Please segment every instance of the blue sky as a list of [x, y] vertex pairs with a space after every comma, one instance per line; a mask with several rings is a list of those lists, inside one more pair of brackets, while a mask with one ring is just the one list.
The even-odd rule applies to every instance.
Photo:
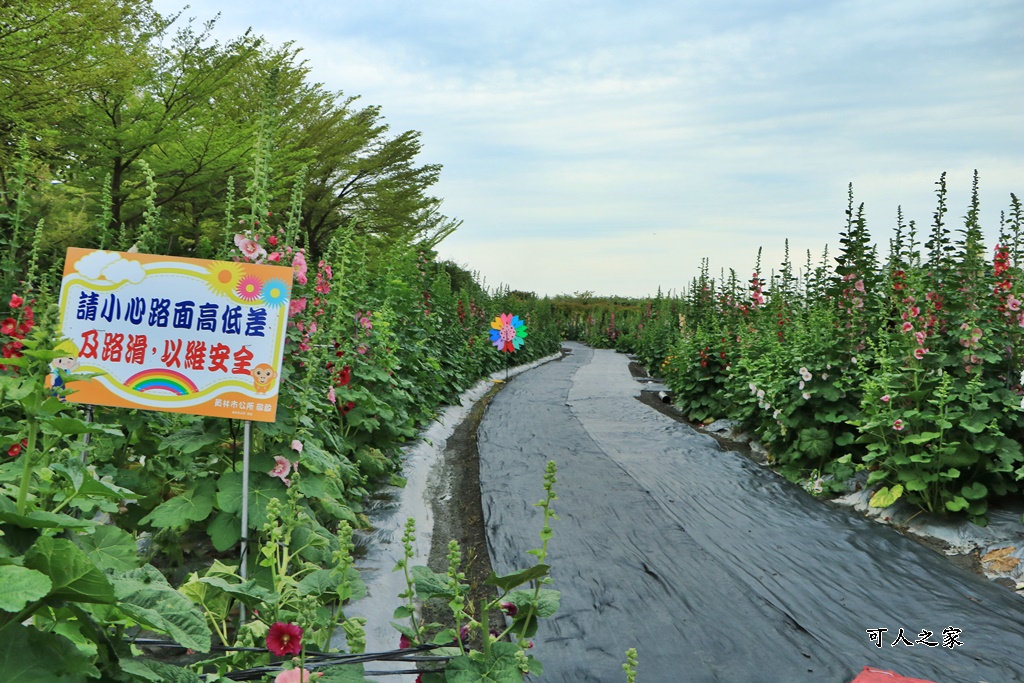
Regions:
[[[834, 255], [844, 220], [848, 182], [866, 209], [869, 227], [885, 253], [898, 206], [923, 229], [933, 220], [935, 181], [948, 172], [950, 218], [958, 224], [966, 211], [973, 169], [979, 170], [983, 221], [991, 247], [1011, 192], [1024, 199], [1024, 7], [1020, 0], [710, 1], [561, 1], [401, 0], [195, 0], [182, 16], [206, 20], [220, 12], [215, 35], [225, 40], [250, 28], [276, 45], [290, 40], [302, 48], [316, 82], [380, 107], [392, 130], [422, 132], [422, 162], [444, 165], [435, 194], [444, 199], [443, 212], [465, 223], [439, 247], [439, 254], [478, 272], [488, 283], [550, 295], [582, 291], [631, 296], [684, 288], [707, 256], [713, 273], [730, 268], [749, 278], [761, 246], [765, 271], [779, 265], [787, 237], [794, 263], [803, 265], [808, 248], [817, 262], [826, 243]], [[178, 0], [153, 0], [163, 14], [184, 8]]]

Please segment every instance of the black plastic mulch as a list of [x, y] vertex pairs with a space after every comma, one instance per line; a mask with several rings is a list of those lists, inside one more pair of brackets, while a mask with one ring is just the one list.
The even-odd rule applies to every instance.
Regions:
[[[563, 602], [557, 615], [541, 624], [534, 652], [545, 666], [543, 682], [625, 681], [621, 666], [628, 646], [639, 650], [638, 680], [656, 682], [850, 682], [865, 664], [943, 683], [1007, 683], [1024, 679], [1024, 601], [1014, 593], [966, 571], [896, 531], [820, 503], [794, 485], [736, 453], [723, 451], [714, 440], [642, 405], [625, 356], [572, 344], [573, 354], [516, 377], [492, 401], [479, 429], [481, 488], [492, 563], [499, 575], [530, 566], [536, 561], [524, 551], [538, 546], [543, 469], [549, 459], [559, 463], [557, 514], [548, 562]], [[958, 629], [961, 645], [943, 646], [943, 630]], [[938, 642], [939, 646], [895, 644], [902, 628], [906, 640]], [[867, 630], [883, 628], [878, 648]]]

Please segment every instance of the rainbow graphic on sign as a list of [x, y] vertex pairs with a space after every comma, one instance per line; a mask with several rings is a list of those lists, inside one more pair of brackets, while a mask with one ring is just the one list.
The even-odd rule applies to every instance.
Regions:
[[128, 378], [124, 383], [125, 388], [140, 393], [159, 391], [166, 392], [176, 396], [185, 396], [197, 393], [198, 388], [192, 380], [178, 372], [167, 369], [148, 369], [135, 374]]

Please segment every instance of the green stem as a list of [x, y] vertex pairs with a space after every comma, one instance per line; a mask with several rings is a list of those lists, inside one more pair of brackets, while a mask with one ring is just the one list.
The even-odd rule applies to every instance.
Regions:
[[33, 470], [31, 464], [32, 456], [35, 449], [38, 430], [38, 423], [34, 418], [28, 418], [28, 439], [26, 451], [23, 456], [23, 470], [17, 500], [17, 511], [20, 516], [26, 514], [28, 488], [31, 482]]

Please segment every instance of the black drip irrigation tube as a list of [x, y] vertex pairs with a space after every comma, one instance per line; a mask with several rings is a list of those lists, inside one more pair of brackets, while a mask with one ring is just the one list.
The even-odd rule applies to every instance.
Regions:
[[[428, 644], [407, 648], [374, 653], [352, 654], [325, 653], [313, 651], [308, 653], [303, 666], [309, 669], [318, 669], [333, 666], [359, 664], [377, 661], [404, 662], [414, 663], [427, 662], [446, 662], [450, 660], [450, 656], [421, 655], [417, 653], [429, 652], [436, 649], [459, 646], [457, 641], [445, 644]], [[243, 681], [258, 680], [266, 674], [283, 671], [283, 667], [279, 665], [268, 665], [229, 672], [222, 676], [230, 680]], [[444, 669], [408, 669], [391, 671], [363, 671], [364, 676], [382, 676], [403, 674], [442, 673]], [[134, 639], [131, 643], [149, 647], [187, 649], [181, 645], [172, 641], [149, 639]], [[210, 651], [219, 652], [267, 652], [266, 648], [213, 646]]]

